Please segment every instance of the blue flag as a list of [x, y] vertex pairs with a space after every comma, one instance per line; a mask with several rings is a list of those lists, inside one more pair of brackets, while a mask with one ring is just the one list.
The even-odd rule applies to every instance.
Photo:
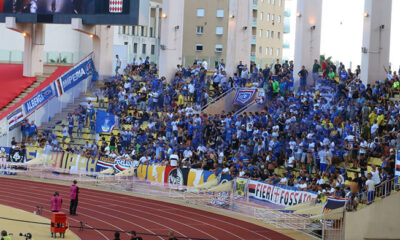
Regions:
[[101, 110], [97, 110], [96, 129], [96, 133], [111, 133], [114, 128], [118, 125], [118, 117], [114, 115], [107, 112]]

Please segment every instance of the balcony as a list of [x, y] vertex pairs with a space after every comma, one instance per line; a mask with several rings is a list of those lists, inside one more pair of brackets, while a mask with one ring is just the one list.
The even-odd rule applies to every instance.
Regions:
[[283, 43], [283, 46], [282, 47], [286, 49], [289, 49], [290, 48], [290, 44], [288, 43]]
[[255, 45], [256, 43], [256, 35], [252, 35], [251, 42], [252, 45]]
[[255, 52], [251, 52], [250, 57], [251, 62], [255, 62], [256, 60], [256, 53]]
[[290, 25], [289, 24], [285, 24], [284, 27], [284, 28], [283, 32], [286, 33], [290, 33]]
[[257, 18], [253, 18], [252, 27], [257, 27]]
[[253, 0], [253, 10], [258, 10], [258, 0]]

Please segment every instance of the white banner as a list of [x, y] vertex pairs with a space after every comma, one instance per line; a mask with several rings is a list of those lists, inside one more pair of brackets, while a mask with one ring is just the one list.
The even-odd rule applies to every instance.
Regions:
[[297, 188], [291, 187], [284, 187], [272, 185], [264, 183], [258, 181], [250, 180], [249, 183], [249, 197], [255, 199], [269, 202], [275, 204], [283, 206], [290, 206], [298, 204], [303, 202], [314, 200], [318, 197], [316, 193], [298, 190]]

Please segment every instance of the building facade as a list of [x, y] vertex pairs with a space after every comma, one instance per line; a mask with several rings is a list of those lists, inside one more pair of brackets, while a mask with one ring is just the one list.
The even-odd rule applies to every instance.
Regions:
[[193, 0], [185, 0], [183, 39], [182, 60], [183, 66], [192, 65], [196, 59], [201, 60], [205, 58], [210, 67], [214, 67], [216, 62], [220, 62], [222, 59], [226, 59], [229, 11], [229, 0], [205, 0], [201, 1]]
[[[248, 0], [244, 1], [230, 0], [205, 0], [201, 1], [191, 0], [184, 0], [183, 23], [175, 21], [176, 26], [165, 26], [162, 31], [166, 34], [169, 27], [173, 28], [175, 27], [174, 31], [168, 31], [168, 34], [177, 35], [179, 31], [179, 27], [183, 27], [182, 36], [182, 44], [177, 40], [176, 44], [182, 47], [169, 47], [165, 45], [169, 50], [182, 48], [182, 53], [176, 53], [181, 56], [181, 65], [187, 66], [191, 65], [197, 60], [201, 60], [205, 59], [208, 63], [209, 69], [213, 69], [217, 63], [224, 59], [224, 62], [231, 61], [230, 50], [228, 46], [239, 37], [250, 35], [250, 41], [246, 41], [246, 37], [241, 43], [234, 44], [244, 50], [240, 52], [241, 56], [235, 56], [236, 59], [234, 64], [238, 64], [237, 60], [240, 59], [245, 64], [255, 63], [260, 66], [273, 63], [278, 59], [282, 60], [282, 50], [284, 26], [284, 9], [285, 0]], [[165, 4], [176, 4], [172, 1], [164, 0]], [[177, 11], [173, 12], [169, 11], [170, 14], [177, 15]], [[244, 49], [243, 44], [249, 44]], [[250, 61], [245, 60], [249, 57]]]
[[284, 33], [284, 18], [285, 0], [253, 0], [253, 12], [251, 57], [251, 61], [257, 64], [258, 67], [263, 67], [268, 64], [269, 65], [275, 63], [277, 59], [282, 60], [283, 35]]

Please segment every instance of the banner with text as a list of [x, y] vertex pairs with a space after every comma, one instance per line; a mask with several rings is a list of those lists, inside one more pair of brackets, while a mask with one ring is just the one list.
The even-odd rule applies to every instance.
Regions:
[[59, 81], [55, 81], [57, 91], [57, 95], [60, 95], [65, 92], [72, 88], [88, 77], [93, 74], [94, 68], [93, 58], [90, 55], [88, 58], [83, 61], [61, 77]]
[[283, 206], [290, 206], [298, 204], [304, 202], [317, 199], [317, 194], [313, 192], [302, 191], [294, 187], [280, 186], [276, 186], [253, 180], [249, 180], [249, 197], [254, 199], [271, 202], [271, 203]]
[[24, 103], [25, 109], [27, 114], [31, 112], [51, 98], [54, 94], [51, 85], [39, 92], [33, 97]]

